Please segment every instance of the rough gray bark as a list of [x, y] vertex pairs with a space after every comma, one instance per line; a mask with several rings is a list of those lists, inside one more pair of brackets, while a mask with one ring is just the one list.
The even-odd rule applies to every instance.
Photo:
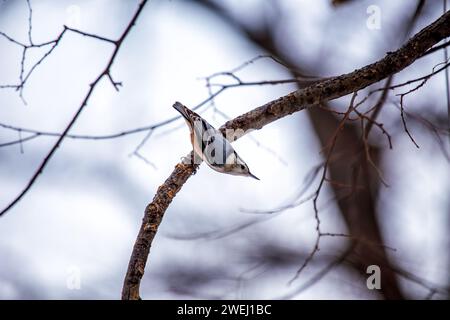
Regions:
[[[412, 63], [434, 45], [450, 35], [450, 13], [447, 12], [434, 22], [422, 30], [413, 37], [402, 47], [396, 51], [388, 53], [385, 57], [374, 63], [346, 74], [323, 81], [295, 91], [287, 95], [266, 104], [225, 123], [221, 128], [223, 132], [227, 129], [240, 129], [241, 134], [236, 139], [252, 129], [260, 129], [266, 125], [290, 114], [321, 103], [344, 96], [362, 89], [404, 69]], [[139, 299], [139, 288], [152, 242], [162, 220], [164, 214], [174, 197], [198, 166], [179, 163], [166, 181], [159, 188], [151, 203], [147, 206], [139, 233], [135, 243], [124, 282], [122, 294], [122, 299]]]

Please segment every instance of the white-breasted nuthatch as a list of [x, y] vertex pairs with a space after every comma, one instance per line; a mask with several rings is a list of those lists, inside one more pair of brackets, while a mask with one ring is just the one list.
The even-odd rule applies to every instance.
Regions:
[[200, 116], [179, 102], [175, 102], [173, 106], [184, 118], [189, 128], [191, 141], [194, 152], [202, 159], [206, 162], [208, 166], [217, 171], [223, 173], [235, 175], [248, 176], [259, 180], [261, 180], [251, 173], [247, 165], [239, 156], [233, 148], [228, 140], [223, 136], [221, 132], [216, 129]]

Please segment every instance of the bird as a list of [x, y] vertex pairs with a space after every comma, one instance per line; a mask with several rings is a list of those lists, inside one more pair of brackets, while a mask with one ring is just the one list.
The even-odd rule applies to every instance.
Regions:
[[179, 102], [175, 102], [173, 106], [182, 116], [188, 125], [190, 132], [190, 139], [193, 147], [194, 153], [207, 163], [209, 167], [218, 172], [228, 174], [240, 176], [247, 176], [259, 180], [261, 180], [251, 173], [248, 166], [236, 152], [229, 141], [224, 137], [220, 131], [216, 129], [200, 116], [189, 108]]

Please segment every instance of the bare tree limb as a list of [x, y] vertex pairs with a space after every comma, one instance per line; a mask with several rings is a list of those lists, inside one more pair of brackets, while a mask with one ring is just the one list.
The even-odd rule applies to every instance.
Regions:
[[40, 174], [44, 169], [65, 138], [68, 133], [73, 126], [80, 115], [85, 108], [94, 90], [100, 81], [106, 76], [110, 79], [114, 87], [117, 87], [117, 83], [113, 81], [110, 75], [111, 68], [124, 40], [127, 36], [135, 24], [147, 1], [148, 0], [142, 0], [139, 4], [137, 9], [134, 15], [119, 38], [114, 43], [115, 47], [109, 60], [105, 68], [90, 85], [86, 95], [85, 96], [78, 109], [62, 133], [58, 138], [56, 142], [47, 154], [23, 190], [18, 194], [14, 200], [10, 203], [0, 212], [0, 217], [8, 211], [24, 197], [34, 184], [38, 178]]
[[[227, 122], [220, 128], [223, 133], [228, 129], [240, 129], [241, 135], [236, 136], [236, 139], [253, 129], [260, 129], [266, 125], [290, 114], [321, 103], [344, 96], [362, 89], [404, 69], [425, 53], [431, 47], [450, 35], [450, 12], [447, 12], [434, 22], [422, 30], [413, 37], [402, 47], [396, 51], [388, 53], [385, 57], [378, 61], [355, 71], [314, 84], [298, 90], [255, 109]], [[135, 243], [124, 281], [122, 299], [140, 299], [139, 288], [152, 242], [166, 210], [176, 194], [191, 175], [197, 170], [197, 165], [179, 163], [166, 181], [159, 188], [151, 203], [147, 206], [141, 227]]]

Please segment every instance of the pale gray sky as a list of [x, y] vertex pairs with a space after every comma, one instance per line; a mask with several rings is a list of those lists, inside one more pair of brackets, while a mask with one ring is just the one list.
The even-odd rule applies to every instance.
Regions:
[[[145, 207], [176, 164], [190, 149], [187, 127], [179, 120], [156, 131], [140, 151], [155, 167], [131, 155], [146, 133], [110, 140], [95, 141], [66, 139], [28, 195], [0, 220], [0, 299], [25, 298], [118, 298], [131, 251]], [[322, 161], [319, 144], [307, 117], [301, 112], [270, 125], [235, 143], [235, 148], [261, 181], [220, 174], [203, 165], [197, 174], [188, 181], [169, 208], [153, 245], [142, 287], [143, 298], [190, 298], [214, 296], [229, 298], [270, 298], [290, 291], [286, 284], [296, 271], [296, 266], [266, 274], [263, 266], [254, 266], [244, 256], [255, 247], [272, 244], [300, 253], [311, 251], [315, 237], [315, 220], [310, 202], [227, 238], [215, 240], [181, 241], [172, 237], [222, 230], [251, 219], [264, 219], [239, 209], [272, 209], [284, 204], [296, 194], [310, 169]], [[175, 1], [151, 1], [126, 40], [112, 69], [113, 78], [124, 83], [118, 94], [106, 79], [96, 89], [87, 107], [71, 133], [101, 135], [152, 124], [178, 115], [171, 106], [176, 100], [193, 107], [208, 96], [203, 77], [219, 71], [227, 71], [264, 52], [247, 42], [229, 26], [197, 4]], [[387, 196], [379, 204], [387, 216], [382, 219], [387, 244], [398, 249], [392, 254], [404, 266], [436, 284], [445, 282], [448, 244], [444, 242], [445, 221], [449, 206], [448, 165], [426, 133], [416, 130], [419, 150], [402, 134], [395, 135], [393, 151], [387, 153], [385, 173], [392, 187], [381, 192]], [[315, 63], [320, 58], [327, 76], [351, 71], [379, 58], [387, 38], [394, 31], [399, 7], [409, 8], [408, 2], [376, 1], [381, 9], [382, 30], [369, 30], [366, 26], [368, 1], [335, 10], [327, 1], [286, 1], [279, 2], [286, 12], [285, 24], [277, 31], [298, 58]], [[67, 34], [52, 54], [33, 74], [24, 90], [25, 106], [14, 90], [0, 90], [0, 122], [31, 129], [60, 132], [70, 120], [93, 80], [105, 66], [113, 49], [111, 45], [73, 34]], [[43, 42], [54, 38], [66, 23], [85, 31], [116, 39], [136, 9], [137, 1], [33, 1], [33, 41]], [[44, 136], [23, 144], [24, 154], [17, 145], [0, 149], [0, 207], [4, 206], [20, 191], [55, 140]], [[365, 283], [341, 267], [295, 298], [372, 298], [377, 296], [365, 289]], [[294, 90], [293, 85], [231, 89], [215, 100], [220, 110], [233, 117]], [[27, 7], [25, 1], [4, 1], [0, 6], [0, 30], [21, 41], [27, 41]], [[168, 271], [201, 267], [210, 273], [217, 268], [218, 273], [192, 293], [176, 292], [176, 280], [167, 278]], [[16, 82], [20, 68], [20, 48], [0, 37], [0, 84]], [[242, 78], [263, 80], [287, 78], [289, 73], [271, 60], [261, 60], [242, 71]], [[437, 77], [409, 99], [428, 99], [431, 110], [438, 111], [443, 107], [443, 77]], [[324, 231], [346, 232], [345, 227], [332, 204], [321, 211]], [[443, 57], [438, 54], [403, 72], [397, 79], [406, 79], [429, 72]], [[344, 249], [345, 239], [324, 239], [319, 256], [336, 255]], [[398, 125], [399, 111], [390, 105], [385, 115], [386, 127]], [[210, 108], [202, 115], [215, 126], [221, 125], [226, 120]], [[0, 143], [16, 139], [18, 133], [0, 129]], [[416, 31], [435, 19], [440, 11], [427, 12]], [[26, 68], [41, 56], [43, 51], [34, 49], [27, 60]], [[72, 289], [68, 285], [74, 275], [80, 275], [81, 289]], [[262, 1], [247, 1], [244, 6], [257, 13]], [[424, 291], [412, 285], [409, 294], [414, 297], [423, 297]], [[331, 196], [326, 188], [321, 196], [324, 204]], [[255, 276], [255, 280], [235, 281], [240, 276]], [[239, 1], [228, 1], [238, 14]], [[305, 273], [305, 277], [313, 275], [314, 263]], [[344, 106], [349, 97], [335, 103]]]

